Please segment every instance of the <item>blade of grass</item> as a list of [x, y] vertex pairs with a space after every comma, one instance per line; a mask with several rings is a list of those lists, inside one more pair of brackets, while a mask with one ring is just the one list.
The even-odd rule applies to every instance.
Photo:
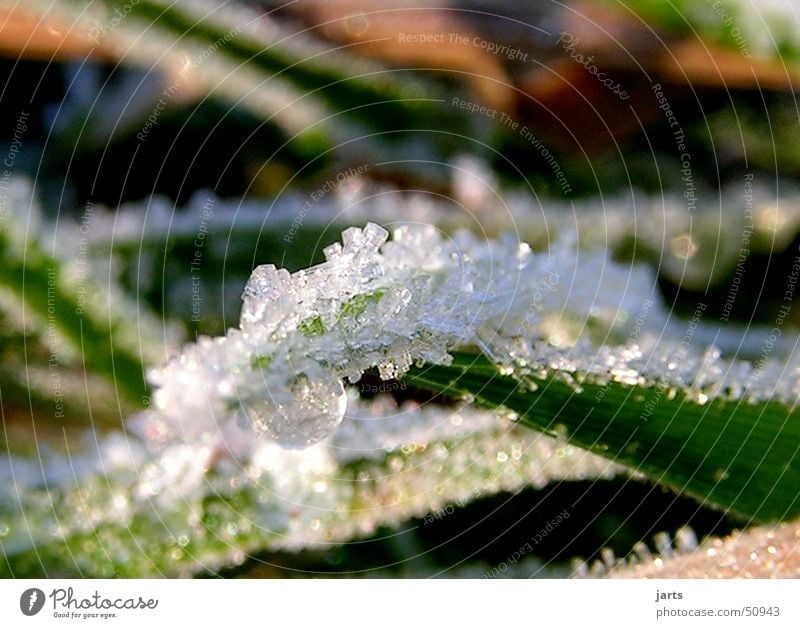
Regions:
[[483, 357], [459, 354], [451, 366], [430, 366], [411, 370], [406, 381], [416, 386], [452, 396], [471, 396], [482, 406], [507, 408], [518, 414], [521, 423], [543, 432], [563, 434], [573, 443], [644, 473], [658, 483], [749, 520], [766, 521], [788, 520], [800, 516], [800, 424], [794, 408], [773, 402], [753, 404], [742, 401], [713, 400], [701, 405], [691, 400], [682, 391], [671, 391], [660, 385], [642, 387], [613, 382], [601, 384], [584, 381], [578, 386], [556, 376], [540, 378], [532, 376], [522, 380], [504, 375]]
[[121, 321], [101, 321], [79, 302], [76, 292], [70, 289], [64, 278], [64, 273], [60, 262], [44, 252], [37, 242], [28, 240], [23, 258], [19, 256], [18, 248], [9, 243], [6, 235], [0, 234], [0, 283], [15, 294], [25, 306], [26, 315], [36, 319], [44, 329], [53, 326], [56, 332], [67, 341], [80, 356], [87, 370], [93, 371], [111, 381], [126, 399], [138, 406], [142, 406], [149, 390], [144, 377], [144, 367], [140, 357], [114, 341], [115, 335], [120, 332]]

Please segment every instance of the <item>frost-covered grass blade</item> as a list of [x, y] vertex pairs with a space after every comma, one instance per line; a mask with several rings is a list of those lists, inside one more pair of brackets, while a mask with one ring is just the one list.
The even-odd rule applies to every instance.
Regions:
[[430, 366], [413, 370], [406, 376], [411, 383], [450, 395], [468, 395], [483, 405], [508, 408], [519, 414], [521, 423], [545, 432], [565, 434], [570, 442], [629, 466], [648, 475], [655, 482], [669, 486], [678, 492], [690, 494], [710, 505], [726, 509], [748, 521], [790, 520], [800, 515], [800, 423], [794, 407], [775, 402], [752, 403], [745, 400], [714, 399], [701, 406], [680, 391], [670, 391], [657, 384], [647, 387], [611, 382], [603, 384], [580, 381], [579, 389], [555, 376], [542, 379], [530, 375], [522, 380], [501, 374], [496, 367], [483, 357], [461, 354], [448, 366]]

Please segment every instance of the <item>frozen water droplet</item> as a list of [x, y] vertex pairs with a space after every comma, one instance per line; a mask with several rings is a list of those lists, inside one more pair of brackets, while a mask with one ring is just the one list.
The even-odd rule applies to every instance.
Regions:
[[316, 373], [313, 378], [302, 372], [295, 376], [288, 389], [288, 395], [274, 396], [267, 395], [259, 399], [251, 399], [244, 404], [246, 415], [255, 432], [268, 438], [287, 448], [305, 448], [327, 437], [341, 423], [346, 409], [347, 395], [341, 380], [330, 374]]
[[676, 534], [675, 543], [679, 551], [684, 552], [688, 552], [696, 550], [698, 547], [698, 540], [696, 535], [692, 529], [688, 527], [681, 527]]
[[718, 468], [720, 469], [715, 470], [713, 474], [714, 481], [718, 483], [722, 482], [728, 479], [730, 475], [727, 470], [722, 468]]
[[254, 269], [246, 285], [242, 296], [243, 304], [240, 317], [240, 323], [242, 327], [262, 322], [269, 307], [275, 308], [273, 303], [287, 292], [291, 285], [291, 277], [286, 269], [277, 269], [273, 264], [259, 266]]

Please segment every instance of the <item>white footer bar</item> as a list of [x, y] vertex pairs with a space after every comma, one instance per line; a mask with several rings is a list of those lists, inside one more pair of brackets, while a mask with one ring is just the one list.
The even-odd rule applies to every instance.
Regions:
[[84, 626], [144, 627], [192, 625], [232, 628], [238, 625], [309, 627], [366, 626], [377, 628], [420, 626], [506, 626], [510, 628], [544, 626], [651, 626], [688, 625], [721, 626], [800, 626], [800, 587], [796, 581], [694, 580], [676, 581], [441, 580], [10, 580], [0, 581], [0, 626]]

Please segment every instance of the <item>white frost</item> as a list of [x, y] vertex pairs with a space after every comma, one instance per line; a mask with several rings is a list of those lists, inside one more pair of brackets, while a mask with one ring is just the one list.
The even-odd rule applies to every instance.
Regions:
[[240, 329], [231, 329], [224, 338], [202, 339], [149, 377], [156, 388], [154, 420], [166, 438], [178, 436], [192, 440], [232, 421], [249, 425], [285, 447], [302, 448], [319, 441], [334, 431], [345, 413], [344, 378], [356, 383], [365, 371], [375, 368], [383, 379], [401, 378], [414, 363], [449, 364], [453, 349], [478, 348], [497, 363], [520, 375], [558, 371], [580, 377], [684, 390], [698, 404], [717, 396], [795, 402], [799, 390], [796, 361], [765, 360], [757, 365], [723, 360], [716, 349], [699, 346], [694, 337], [706, 306], [699, 307], [693, 319], [681, 324], [671, 320], [657, 293], [655, 276], [645, 267], [619, 265], [602, 252], [582, 252], [572, 240], [562, 239], [547, 253], [536, 254], [512, 237], [486, 241], [462, 230], [447, 238], [430, 226], [405, 226], [397, 229], [391, 242], [385, 229], [369, 223], [364, 229], [350, 228], [343, 233], [343, 241], [325, 249], [326, 262], [292, 274], [270, 265], [256, 268], [244, 290]]

